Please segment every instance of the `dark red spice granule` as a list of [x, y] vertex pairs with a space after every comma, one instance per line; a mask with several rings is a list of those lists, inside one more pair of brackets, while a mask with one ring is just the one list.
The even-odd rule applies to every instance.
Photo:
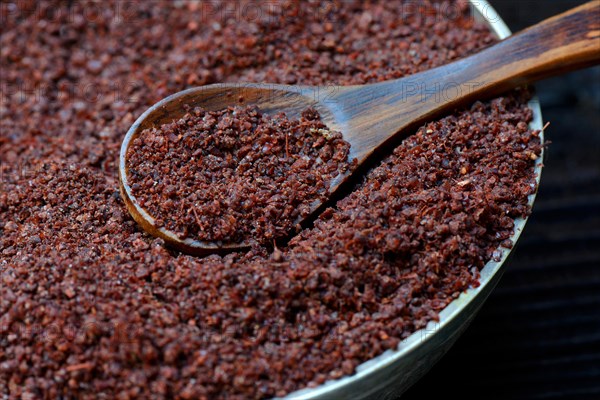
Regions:
[[305, 109], [299, 119], [289, 119], [283, 112], [270, 117], [251, 105], [212, 112], [197, 108], [190, 110], [179, 120], [143, 131], [134, 139], [127, 152], [128, 179], [135, 199], [155, 220], [157, 225], [175, 233], [179, 237], [214, 242], [258, 242], [266, 244], [288, 235], [299, 221], [309, 215], [313, 204], [327, 199], [331, 180], [351, 167], [348, 157], [350, 145], [342, 139], [341, 133], [328, 129], [315, 109]]
[[532, 117], [524, 93], [516, 92], [460, 110], [420, 128], [370, 171], [350, 195], [322, 214], [312, 229], [301, 232], [283, 249], [254, 248], [248, 253], [198, 258], [171, 252], [135, 225], [118, 194], [117, 163], [122, 138], [137, 116], [161, 98], [190, 86], [219, 82], [259, 81], [301, 84], [359, 84], [395, 78], [440, 65], [478, 50], [495, 41], [488, 29], [472, 20], [466, 2], [360, 1], [331, 2], [266, 2], [262, 12], [242, 13], [248, 2], [109, 1], [89, 3], [78, 1], [15, 2], [0, 27], [0, 81], [3, 86], [0, 109], [0, 397], [12, 399], [131, 399], [135, 398], [220, 399], [270, 398], [352, 373], [357, 365], [391, 348], [432, 319], [464, 290], [478, 283], [479, 270], [511, 235], [514, 218], [528, 214], [527, 196], [535, 191], [534, 158], [540, 154], [539, 138], [526, 126]]

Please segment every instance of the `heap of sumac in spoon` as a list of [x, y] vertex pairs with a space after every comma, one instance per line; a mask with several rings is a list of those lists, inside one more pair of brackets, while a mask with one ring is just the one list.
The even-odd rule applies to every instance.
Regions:
[[330, 180], [353, 166], [348, 160], [349, 144], [342, 139], [341, 133], [328, 129], [314, 109], [305, 109], [300, 118], [290, 119], [283, 112], [270, 117], [251, 105], [210, 112], [200, 108], [189, 109], [183, 117], [171, 123], [142, 131], [128, 149], [127, 166], [132, 193], [139, 205], [155, 218], [156, 225], [175, 233], [177, 237], [212, 242], [252, 242], [267, 243], [287, 235], [297, 222], [309, 214], [311, 203], [324, 200], [329, 195]]

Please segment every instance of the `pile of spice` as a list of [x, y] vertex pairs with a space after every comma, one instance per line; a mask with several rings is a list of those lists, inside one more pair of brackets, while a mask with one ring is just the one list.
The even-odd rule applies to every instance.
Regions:
[[514, 218], [528, 214], [527, 196], [535, 191], [533, 160], [540, 152], [539, 138], [527, 127], [532, 115], [526, 105], [527, 93], [514, 92], [493, 100], [478, 103], [423, 126], [378, 163], [347, 196], [289, 242], [288, 246], [271, 251], [258, 245], [248, 252], [199, 258], [168, 251], [163, 242], [142, 232], [131, 219], [119, 195], [117, 163], [122, 138], [137, 116], [160, 99], [189, 86], [224, 81], [260, 81], [303, 84], [359, 84], [399, 77], [440, 65], [479, 50], [495, 40], [487, 28], [474, 21], [465, 2], [357, 1], [331, 2], [228, 2], [144, 1], [66, 2], [60, 1], [0, 3], [7, 22], [0, 24], [0, 77], [3, 86], [0, 111], [0, 397], [23, 398], [131, 399], [135, 398], [226, 399], [271, 398], [353, 373], [358, 365], [385, 351], [438, 317], [438, 312], [467, 288], [477, 285], [480, 270], [512, 233]]
[[132, 142], [127, 153], [128, 179], [135, 199], [155, 220], [157, 225], [175, 233], [181, 239], [189, 238], [211, 242], [251, 243], [257, 241], [267, 244], [290, 234], [293, 226], [311, 213], [313, 204], [326, 200], [332, 179], [351, 168], [348, 158], [350, 145], [342, 139], [341, 133], [330, 130], [322, 121], [317, 111], [310, 108], [303, 111], [299, 119], [289, 119], [283, 112], [273, 116], [261, 113], [256, 107], [246, 106], [211, 112], [198, 108], [189, 111], [181, 118], [171, 123], [142, 131]]

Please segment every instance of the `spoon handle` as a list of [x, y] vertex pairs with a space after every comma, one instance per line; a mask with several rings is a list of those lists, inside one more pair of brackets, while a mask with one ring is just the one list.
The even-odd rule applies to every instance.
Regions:
[[480, 91], [491, 96], [520, 85], [595, 64], [600, 62], [600, 0], [593, 0], [576, 8], [543, 21], [469, 58], [440, 69], [438, 76], [442, 78], [445, 74], [452, 74], [451, 79], [470, 80], [481, 84]]
[[540, 79], [600, 63], [600, 0], [593, 0], [583, 5], [539, 23], [473, 55], [446, 65], [400, 79], [359, 87], [353, 87], [341, 92], [338, 98], [351, 118], [348, 122], [357, 134], [349, 140], [357, 144], [356, 156], [360, 159], [367, 156], [401, 130], [419, 125], [441, 113], [475, 100], [500, 94], [510, 89]]

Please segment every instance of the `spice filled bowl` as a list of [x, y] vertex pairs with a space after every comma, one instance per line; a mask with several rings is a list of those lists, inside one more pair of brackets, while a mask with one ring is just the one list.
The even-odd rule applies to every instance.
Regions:
[[[145, 230], [180, 251], [194, 255], [247, 251], [272, 263], [277, 272], [272, 275], [250, 261], [251, 270], [260, 269], [256, 286], [273, 280], [276, 287], [289, 284], [286, 276], [291, 274], [299, 292], [288, 294], [277, 288], [269, 302], [285, 302], [273, 311], [286, 315], [284, 323], [269, 318], [243, 330], [267, 330], [266, 347], [287, 348], [280, 340], [290, 340], [293, 361], [277, 361], [283, 355], [271, 356], [271, 362], [306, 369], [305, 388], [286, 394], [288, 399], [394, 399], [420, 377], [444, 354], [467, 326], [499, 279], [505, 262], [524, 227], [540, 178], [544, 142], [540, 106], [525, 87], [505, 95], [495, 87], [514, 87], [528, 77], [529, 70], [510, 69], [512, 65], [529, 65], [526, 60], [509, 58], [523, 46], [524, 35], [464, 58], [457, 55], [458, 30], [468, 25], [473, 32], [462, 52], [473, 53], [475, 48], [510, 36], [509, 30], [488, 2], [472, 1], [467, 9], [445, 3], [402, 3], [400, 15], [437, 33], [432, 39], [412, 33], [399, 23], [395, 35], [410, 39], [396, 41], [397, 51], [415, 60], [416, 68], [405, 66], [406, 79], [386, 80], [375, 85], [330, 86], [325, 102], [315, 96], [323, 86], [228, 83], [192, 88], [169, 96], [148, 109], [131, 127], [122, 143], [120, 177], [122, 196], [132, 216]], [[317, 218], [313, 229], [299, 227], [298, 218], [309, 213], [310, 205], [327, 196], [328, 182], [347, 176], [387, 139], [385, 128], [392, 134], [424, 123], [377, 167], [375, 157], [363, 183], [355, 185], [342, 199]], [[279, 249], [268, 245], [287, 229], [296, 224], [299, 233]], [[409, 93], [414, 81], [430, 85], [428, 101]], [[380, 18], [385, 6], [364, 9], [359, 24]], [[439, 58], [457, 62], [438, 68], [427, 68], [427, 60], [439, 67]], [[501, 57], [506, 64], [493, 63], [496, 78], [490, 78], [490, 61]], [[240, 339], [252, 343], [258, 337], [239, 333]], [[342, 83], [353, 83], [351, 69]], [[470, 88], [462, 102], [456, 101], [462, 94], [465, 87]], [[361, 60], [355, 52], [353, 64], [358, 69]], [[541, 65], [557, 68], [548, 60]]]
[[[539, 105], [526, 89], [518, 89], [510, 96], [469, 104], [472, 99], [489, 99], [490, 93], [482, 89], [486, 84], [473, 79], [489, 73], [489, 60], [504, 56], [507, 67], [515, 61], [508, 56], [523, 48], [523, 36], [516, 36], [511, 45], [495, 46], [446, 66], [375, 85], [329, 87], [331, 107], [314, 97], [321, 87], [233, 83], [196, 87], [171, 95], [148, 109], [132, 126], [123, 141], [120, 162], [121, 194], [132, 216], [145, 230], [178, 250], [193, 255], [242, 251], [279, 239], [273, 233], [286, 231], [276, 222], [287, 221], [288, 229], [302, 214], [293, 212], [314, 202], [306, 188], [322, 188], [315, 195], [325, 197], [329, 180], [350, 175], [354, 164], [361, 165], [360, 154], [372, 155], [377, 129], [388, 125], [391, 134], [429, 121], [393, 154], [404, 157], [404, 164], [387, 170], [375, 167], [368, 175], [367, 183], [339, 203], [356, 202], [368, 213], [379, 206], [367, 204], [370, 197], [377, 203], [388, 196], [392, 201], [377, 211], [383, 218], [349, 214], [337, 217], [351, 234], [344, 236], [344, 251], [329, 259], [330, 267], [315, 266], [326, 279], [307, 271], [315, 260], [294, 252], [308, 235], [319, 234], [319, 225], [335, 222], [331, 209], [316, 221], [317, 229], [300, 232], [282, 251], [271, 247], [271, 260], [282, 268], [307, 275], [304, 283], [319, 293], [319, 279], [344, 281], [344, 257], [355, 257], [362, 274], [371, 264], [386, 271], [393, 296], [384, 296], [386, 280], [360, 284], [349, 298], [336, 301], [366, 303], [379, 297], [378, 311], [370, 315], [342, 303], [341, 310], [359, 315], [357, 323], [352, 318], [318, 341], [322, 349], [336, 348], [335, 341], [344, 340], [346, 331], [356, 329], [358, 334], [349, 336], [358, 343], [342, 345], [342, 351], [352, 354], [364, 338], [360, 333], [365, 327], [381, 329], [379, 338], [388, 348], [383, 353], [354, 367], [344, 360], [341, 371], [348, 375], [334, 380], [317, 373], [309, 387], [286, 395], [288, 399], [395, 398], [427, 371], [443, 355], [465, 329], [499, 279], [505, 263], [526, 222], [540, 178], [543, 147], [543, 130]], [[475, 30], [492, 32], [498, 40], [510, 36], [509, 30], [488, 2], [470, 2], [469, 17]], [[445, 2], [402, 11], [425, 12], [420, 16], [431, 29], [446, 29], [454, 9]], [[416, 82], [431, 84], [429, 103], [420, 98], [412, 104], [409, 94], [392, 103], [396, 92]], [[471, 90], [461, 104], [471, 105], [470, 114], [454, 113], [438, 122], [428, 122], [457, 108], [451, 90], [470, 84]], [[509, 70], [488, 81], [491, 88], [527, 78], [527, 71]], [[392, 339], [384, 324], [370, 325], [370, 321], [385, 320], [392, 314], [390, 323], [402, 326], [404, 317], [413, 328]], [[453, 276], [436, 281], [444, 269], [483, 260]], [[431, 296], [409, 300], [411, 290], [430, 283]], [[361, 247], [379, 248], [384, 259], [368, 256], [361, 261]], [[432, 280], [398, 286], [392, 279], [407, 280], [431, 274]], [[328, 239], [322, 238], [322, 245], [309, 250], [329, 258]], [[394, 114], [406, 116], [416, 103], [423, 110], [406, 123]], [[417, 253], [416, 270], [402, 265]], [[481, 66], [483, 73], [461, 76], [455, 71], [476, 70]], [[423, 156], [439, 160], [423, 171]], [[421, 57], [419, 45], [407, 51], [408, 55]], [[434, 90], [435, 83], [448, 86], [448, 91]], [[324, 314], [315, 317], [323, 323], [329, 317]], [[458, 280], [462, 291], [455, 289], [452, 280]], [[298, 316], [287, 310], [289, 322]], [[368, 182], [375, 177], [382, 179], [376, 184]], [[428, 182], [420, 188], [414, 180]], [[473, 213], [472, 220], [464, 216], [465, 212]], [[251, 200], [255, 209], [244, 206]], [[331, 245], [339, 245], [339, 236]]]
[[[119, 171], [122, 197], [131, 215], [147, 232], [165, 241], [166, 245], [191, 256], [210, 277], [200, 285], [207, 294], [196, 306], [206, 317], [195, 322], [200, 332], [216, 330], [223, 343], [209, 343], [210, 352], [227, 349], [222, 359], [212, 360], [230, 386], [220, 386], [207, 375], [206, 388], [200, 384], [189, 393], [231, 394], [292, 399], [394, 399], [437, 362], [469, 324], [501, 276], [503, 267], [527, 220], [540, 178], [543, 153], [543, 129], [539, 105], [527, 87], [505, 91], [528, 78], [529, 70], [510, 67], [531, 64], [510, 57], [539, 31], [492, 46], [511, 33], [488, 2], [476, 1], [456, 5], [445, 2], [390, 3], [358, 8], [328, 9], [324, 16], [332, 22], [312, 21], [311, 29], [323, 34], [324, 44], [311, 43], [319, 34], [309, 33], [296, 42], [321, 54], [350, 53], [343, 66], [329, 68], [339, 75], [330, 86], [327, 67], [295, 61], [295, 48], [282, 56], [289, 68], [283, 72], [280, 64], [225, 78], [223, 83], [192, 88], [173, 94], [150, 107], [130, 128], [122, 143]], [[354, 175], [364, 180], [348, 178], [348, 186], [315, 219], [313, 227], [297, 223], [326, 200], [331, 182]], [[382, 62], [371, 49], [379, 24], [385, 24], [394, 56]], [[352, 44], [332, 35], [340, 20], [348, 19], [362, 31]], [[390, 154], [386, 133], [407, 132], [402, 143]], [[428, 96], [410, 95], [414, 81]], [[261, 79], [276, 80], [275, 84], [243, 83]], [[294, 224], [296, 230], [289, 240], [280, 240]], [[380, 68], [376, 73], [360, 68], [363, 63]], [[537, 71], [555, 66], [552, 61], [543, 61]], [[393, 22], [386, 14], [392, 11], [401, 22]], [[532, 57], [531, 65], [547, 57]], [[494, 59], [505, 58], [501, 67]]]

